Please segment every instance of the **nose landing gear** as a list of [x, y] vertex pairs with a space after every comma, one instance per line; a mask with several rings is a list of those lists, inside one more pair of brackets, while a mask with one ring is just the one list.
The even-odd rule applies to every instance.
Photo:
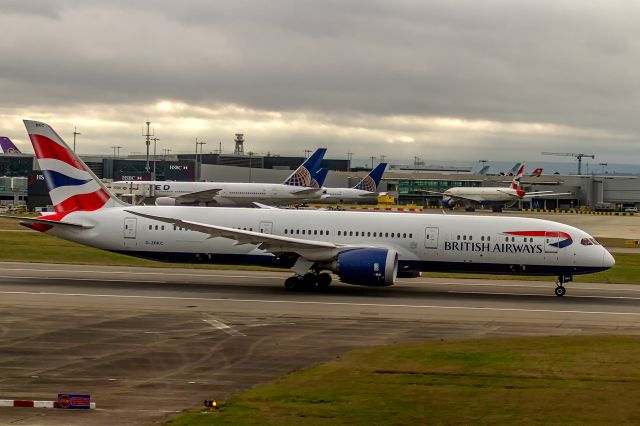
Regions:
[[572, 281], [572, 275], [559, 275], [556, 284], [555, 294], [560, 297], [565, 295], [566, 291], [564, 284]]

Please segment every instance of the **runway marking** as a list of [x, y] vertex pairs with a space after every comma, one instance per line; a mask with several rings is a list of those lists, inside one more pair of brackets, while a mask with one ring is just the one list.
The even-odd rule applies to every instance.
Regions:
[[[195, 277], [240, 278], [254, 278], [257, 276], [251, 275], [242, 275], [216, 274], [170, 273], [161, 271], [155, 272], [140, 272], [118, 271], [81, 270], [74, 270], [73, 273], [98, 274], [114, 274], [137, 275], [151, 275], [174, 276], [184, 277], [186, 275]], [[69, 273], [69, 270], [57, 269], [35, 269], [38, 272], [58, 272]], [[34, 272], [34, 269], [23, 268], [6, 268], [2, 271], [25, 271]], [[282, 276], [260, 276], [260, 278], [273, 279], [282, 279]], [[43, 278], [41, 277], [33, 277], [36, 278]]]
[[[491, 292], [469, 291], [458, 291], [452, 290], [447, 293], [462, 294], [472, 294], [495, 295], [508, 295], [545, 297], [552, 297], [550, 298], [559, 297], [554, 294], [515, 293], [497, 292]], [[576, 298], [586, 298], [609, 299], [639, 300], [640, 300], [640, 297], [613, 296], [584, 295], [572, 295], [569, 297]]]
[[[98, 281], [94, 278], [82, 278], [60, 277], [47, 277], [25, 276], [10, 276], [3, 278], [22, 279], [40, 279], [53, 280], [76, 281]], [[152, 280], [136, 280], [132, 281], [131, 279], [100, 279], [101, 282], [125, 282], [129, 283], [133, 282], [138, 283], [166, 283], [166, 281]]]
[[221, 321], [214, 319], [204, 319], [202, 320], [215, 328], [215, 329], [220, 330], [232, 336], [246, 336], [246, 335], [236, 330], [232, 327], [226, 324]]
[[475, 307], [430, 305], [391, 304], [371, 303], [335, 302], [279, 300], [242, 299], [220, 298], [184, 297], [160, 296], [124, 295], [108, 294], [68, 293], [42, 292], [9, 291], [0, 291], [0, 294], [14, 294], [18, 295], [82, 297], [110, 298], [133, 299], [162, 300], [200, 301], [209, 302], [285, 304], [331, 306], [379, 307], [386, 308], [411, 308], [453, 310], [464, 310], [485, 311], [508, 312], [551, 313], [581, 314], [598, 315], [621, 315], [640, 316], [640, 312], [618, 312], [596, 311], [565, 310], [543, 309], [509, 308]]

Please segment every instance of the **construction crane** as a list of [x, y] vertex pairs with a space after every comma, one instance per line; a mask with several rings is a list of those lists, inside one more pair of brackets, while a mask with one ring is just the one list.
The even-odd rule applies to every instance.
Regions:
[[578, 162], [578, 175], [581, 175], [582, 169], [582, 158], [585, 157], [595, 159], [595, 155], [590, 154], [578, 153], [561, 153], [545, 152], [540, 153], [543, 155], [565, 156], [569, 156], [577, 158]]

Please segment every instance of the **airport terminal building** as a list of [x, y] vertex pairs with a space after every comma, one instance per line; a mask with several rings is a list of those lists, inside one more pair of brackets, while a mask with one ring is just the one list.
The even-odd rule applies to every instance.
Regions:
[[[280, 183], [299, 165], [304, 161], [305, 157], [230, 155], [206, 154], [200, 155], [187, 154], [183, 155], [157, 156], [148, 160], [144, 157], [83, 156], [83, 160], [98, 177], [108, 182], [118, 180], [153, 180], [190, 181], [202, 180], [207, 181]], [[613, 210], [628, 207], [640, 207], [640, 176], [585, 175], [562, 175], [554, 174], [535, 177], [524, 177], [522, 183], [524, 191], [541, 191], [550, 190], [557, 193], [570, 193], [570, 195], [537, 198], [520, 202], [513, 208]], [[512, 178], [507, 176], [491, 176], [457, 173], [412, 170], [408, 171], [391, 169], [385, 173], [379, 189], [395, 197], [397, 204], [413, 204], [432, 207], [441, 205], [441, 196], [436, 194], [452, 187], [508, 187]], [[0, 203], [5, 204], [26, 204], [30, 210], [50, 204], [44, 179], [33, 156], [29, 154], [0, 154]], [[348, 160], [336, 159], [325, 159], [321, 165], [331, 170], [325, 183], [326, 187], [353, 187], [368, 171], [352, 171]]]

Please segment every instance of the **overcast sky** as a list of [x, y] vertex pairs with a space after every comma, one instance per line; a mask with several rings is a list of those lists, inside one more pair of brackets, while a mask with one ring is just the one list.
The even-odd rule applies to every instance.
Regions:
[[220, 140], [225, 151], [233, 150], [233, 133], [245, 132], [247, 151], [302, 155], [304, 150], [326, 145], [329, 157], [344, 158], [349, 150], [359, 157], [386, 155], [393, 162], [418, 156], [428, 163], [446, 159], [549, 160], [541, 151], [594, 153], [602, 162], [639, 163], [640, 128], [640, 1], [490, 0], [336, 1], [266, 1], [4, 0], [0, 4], [0, 131], [31, 152], [21, 119], [30, 118], [48, 122], [69, 142], [77, 125], [79, 153], [109, 153], [113, 144], [122, 146], [121, 153], [143, 152], [142, 125], [150, 119], [159, 138], [158, 151], [193, 152], [196, 137], [207, 142], [205, 152], [217, 148]]

